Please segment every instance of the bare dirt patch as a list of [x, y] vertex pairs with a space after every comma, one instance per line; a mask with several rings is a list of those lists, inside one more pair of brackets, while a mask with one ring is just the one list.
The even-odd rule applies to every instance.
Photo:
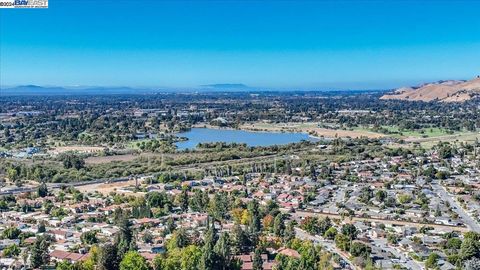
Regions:
[[144, 193], [137, 193], [123, 192], [118, 189], [125, 188], [131, 186], [135, 186], [136, 183], [135, 180], [129, 180], [129, 181], [110, 183], [103, 183], [87, 185], [77, 187], [78, 190], [82, 192], [92, 192], [97, 191], [103, 194], [108, 194], [111, 192], [115, 192], [127, 194], [132, 195], [141, 195]]
[[311, 129], [306, 129], [308, 133], [313, 133], [314, 136], [319, 137], [330, 137], [328, 138], [337, 137], [345, 137], [358, 138], [362, 137], [375, 138], [380, 138], [385, 137], [385, 135], [377, 133], [367, 131], [349, 130], [339, 130], [320, 128], [313, 128]]
[[104, 149], [103, 147], [87, 146], [63, 146], [59, 147], [55, 147], [53, 150], [49, 150], [50, 153], [55, 154], [59, 154], [67, 152], [87, 153], [94, 153], [103, 151]]

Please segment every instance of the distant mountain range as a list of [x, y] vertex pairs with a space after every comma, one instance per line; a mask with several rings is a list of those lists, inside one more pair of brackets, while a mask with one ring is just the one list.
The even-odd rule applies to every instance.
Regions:
[[202, 85], [201, 87], [217, 89], [249, 89], [251, 88], [243, 84], [233, 84], [225, 83], [223, 84], [216, 84]]
[[156, 90], [146, 89], [138, 89], [127, 87], [88, 87], [82, 88], [78, 87], [74, 88], [54, 87], [45, 87], [34, 85], [24, 85], [8, 88], [1, 88], [0, 95], [87, 95], [110, 94], [135, 94], [152, 93]]
[[212, 84], [208, 85], [203, 85], [193, 88], [142, 88], [120, 87], [59, 87], [57, 86], [47, 87], [35, 85], [24, 85], [13, 87], [4, 87], [0, 88], [0, 95], [9, 95], [7, 96], [16, 95], [97, 95], [120, 94], [146, 94], [170, 92], [195, 92], [199, 91], [204, 92], [227, 91], [254, 91], [255, 89], [242, 84]]
[[388, 100], [398, 100], [421, 101], [429, 102], [429, 101], [452, 102], [462, 102], [480, 97], [480, 77], [468, 81], [462, 80], [450, 80], [424, 84], [414, 87], [405, 87], [397, 89], [393, 92], [382, 96], [381, 99]]

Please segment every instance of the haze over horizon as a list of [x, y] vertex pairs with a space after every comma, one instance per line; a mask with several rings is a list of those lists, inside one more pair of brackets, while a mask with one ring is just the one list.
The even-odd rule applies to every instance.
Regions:
[[472, 1], [447, 2], [443, 1], [324, 1], [320, 2], [310, 1], [297, 2], [289, 1], [144, 1], [139, 6], [133, 1], [105, 1], [101, 2], [86, 0], [72, 1], [58, 0], [51, 2], [48, 9], [36, 10], [0, 10], [0, 85], [85, 86], [192, 88], [215, 84], [244, 84], [251, 87], [276, 89], [388, 89], [438, 80], [474, 78], [480, 71], [480, 22], [477, 18], [480, 2]]

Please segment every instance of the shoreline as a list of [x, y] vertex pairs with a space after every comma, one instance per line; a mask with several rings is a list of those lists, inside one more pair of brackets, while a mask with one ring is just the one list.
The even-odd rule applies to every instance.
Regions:
[[[283, 126], [279, 128], [274, 127], [270, 128], [254, 128], [246, 126], [243, 126], [239, 128], [213, 126], [209, 124], [197, 124], [192, 126], [192, 128], [205, 128], [222, 130], [238, 130], [250, 132], [269, 133], [298, 133], [307, 135], [310, 138], [317, 140], [326, 140], [338, 138], [358, 138], [363, 137], [374, 138], [378, 138], [387, 137], [386, 135], [369, 132], [365, 132], [369, 134], [347, 134], [350, 133], [354, 133], [357, 131], [343, 130], [339, 130], [331, 129], [316, 127], [311, 127], [309, 131], [307, 128], [289, 127], [285, 127]], [[326, 134], [314, 135], [310, 131], [319, 132], [311, 129], [319, 129], [321, 132], [330, 133], [332, 134]]]

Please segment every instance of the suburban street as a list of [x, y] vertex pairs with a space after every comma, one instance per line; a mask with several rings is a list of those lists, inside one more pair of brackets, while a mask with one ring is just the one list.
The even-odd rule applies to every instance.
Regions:
[[[383, 219], [375, 218], [353, 217], [348, 217], [346, 218], [352, 221], [364, 221], [395, 225], [402, 226], [406, 225], [415, 227], [420, 228], [427, 225], [436, 228], [448, 230], [465, 232], [471, 230], [466, 227], [448, 225], [429, 223], [424, 223], [408, 221], [397, 220]], [[340, 219], [343, 217], [338, 214], [317, 212], [305, 211], [300, 211], [290, 214], [298, 219], [310, 216], [329, 217], [333, 219]]]
[[438, 183], [434, 182], [432, 185], [433, 190], [438, 193], [441, 198], [445, 201], [449, 202], [454, 211], [456, 212], [463, 221], [471, 230], [476, 232], [480, 232], [480, 224], [473, 219], [461, 206], [454, 198], [454, 196], [450, 194], [446, 191], [444, 187], [440, 186]]

